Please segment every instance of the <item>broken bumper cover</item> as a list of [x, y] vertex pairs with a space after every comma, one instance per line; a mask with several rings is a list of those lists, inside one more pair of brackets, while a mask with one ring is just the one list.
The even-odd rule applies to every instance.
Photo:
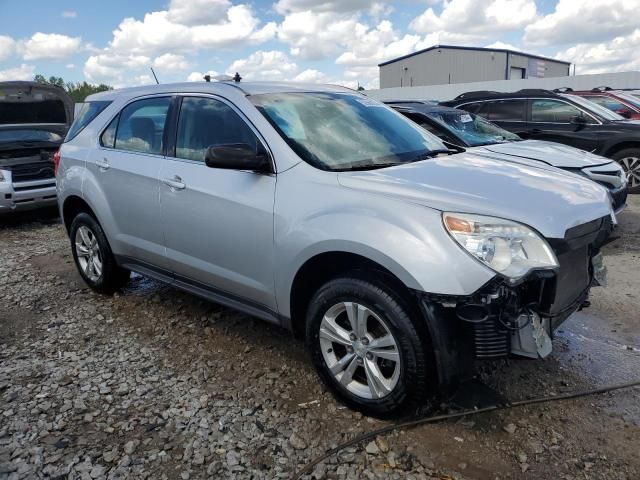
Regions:
[[446, 315], [459, 326], [458, 332], [472, 342], [476, 358], [499, 358], [514, 354], [536, 358], [547, 356], [551, 351], [551, 341], [554, 330], [572, 314], [586, 305], [591, 287], [606, 284], [606, 269], [603, 264], [600, 248], [606, 241], [613, 227], [612, 217], [604, 217], [594, 221], [569, 229], [563, 239], [547, 239], [556, 254], [560, 265], [557, 269], [534, 271], [515, 285], [503, 277], [497, 276], [473, 294], [465, 297], [454, 297], [424, 294], [423, 301], [438, 305], [439, 313]]

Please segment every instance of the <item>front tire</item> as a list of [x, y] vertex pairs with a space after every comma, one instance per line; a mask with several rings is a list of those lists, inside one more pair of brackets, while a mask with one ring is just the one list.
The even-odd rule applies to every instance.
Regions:
[[86, 213], [80, 213], [73, 220], [70, 230], [70, 235], [73, 258], [80, 274], [87, 285], [98, 293], [111, 294], [125, 285], [130, 277], [130, 272], [118, 266], [109, 245], [103, 230], [95, 218]]
[[617, 152], [611, 157], [621, 165], [625, 172], [625, 173], [629, 175], [628, 192], [634, 194], [640, 193], [640, 148], [627, 148]]
[[408, 302], [391, 287], [382, 283], [348, 277], [333, 280], [322, 286], [312, 299], [308, 310], [306, 340], [315, 367], [324, 383], [347, 405], [368, 415], [383, 417], [395, 415], [401, 412], [409, 414], [425, 397], [435, 371], [434, 364], [426, 347], [429, 343], [424, 337], [424, 333]]

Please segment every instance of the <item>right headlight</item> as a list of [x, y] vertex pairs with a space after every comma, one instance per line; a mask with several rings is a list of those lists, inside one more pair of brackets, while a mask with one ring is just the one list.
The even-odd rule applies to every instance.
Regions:
[[457, 213], [443, 213], [443, 222], [448, 232], [466, 251], [483, 264], [514, 281], [523, 277], [532, 270], [558, 267], [559, 263], [553, 251], [545, 240], [529, 227], [515, 222], [499, 218], [477, 215]]

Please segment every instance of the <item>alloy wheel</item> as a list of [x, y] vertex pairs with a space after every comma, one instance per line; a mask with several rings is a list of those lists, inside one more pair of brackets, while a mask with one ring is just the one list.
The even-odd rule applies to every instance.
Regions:
[[640, 186], [640, 158], [636, 157], [623, 157], [619, 161], [629, 179], [628, 184], [629, 188], [637, 187]]
[[401, 362], [397, 343], [386, 323], [374, 312], [366, 306], [353, 302], [341, 302], [328, 309], [320, 323], [319, 340], [325, 363], [337, 382], [354, 395], [367, 399], [380, 399], [391, 393], [397, 385], [400, 374]]
[[84, 274], [90, 281], [94, 282], [98, 281], [102, 274], [103, 268], [102, 256], [96, 236], [88, 226], [83, 225], [78, 228], [75, 237], [75, 244], [77, 257], [80, 268]]

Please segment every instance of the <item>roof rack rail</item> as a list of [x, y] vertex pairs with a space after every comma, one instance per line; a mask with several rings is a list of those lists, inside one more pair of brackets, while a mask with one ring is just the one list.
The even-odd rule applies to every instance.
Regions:
[[494, 91], [490, 91], [486, 90], [484, 91], [472, 91], [463, 93], [459, 95], [455, 98], [455, 100], [466, 99], [476, 97], [480, 97], [484, 96], [489, 95], [499, 94], [501, 92]]
[[553, 92], [558, 93], [563, 93], [572, 92], [574, 91], [573, 88], [569, 87], [561, 87], [553, 89]]
[[554, 91], [545, 89], [522, 89], [520, 90], [512, 93], [525, 94], [530, 94], [528, 95], [537, 94], [551, 94], [555, 93]]
[[593, 92], [611, 91], [614, 89], [608, 86], [598, 86], [600, 87], [596, 87], [591, 90]]

